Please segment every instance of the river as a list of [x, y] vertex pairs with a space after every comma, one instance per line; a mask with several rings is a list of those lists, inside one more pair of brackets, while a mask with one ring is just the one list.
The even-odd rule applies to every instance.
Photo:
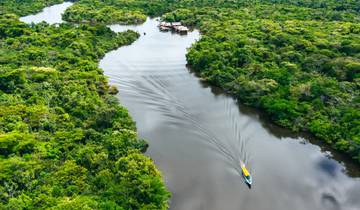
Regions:
[[[139, 135], [147, 140], [150, 146], [147, 153], [155, 162], [162, 172], [168, 188], [172, 193], [170, 208], [174, 210], [236, 210], [360, 210], [360, 190], [359, 167], [325, 146], [319, 146], [317, 141], [305, 136], [295, 135], [270, 123], [256, 110], [239, 105], [233, 98], [199, 80], [186, 66], [185, 54], [188, 47], [201, 37], [199, 32], [195, 30], [183, 36], [169, 32], [160, 32], [157, 27], [158, 21], [148, 18], [144, 24], [137, 26], [122, 26], [116, 25], [108, 26], [116, 32], [131, 29], [139, 32], [142, 36], [131, 45], [119, 48], [106, 54], [99, 64], [109, 78], [110, 83], [117, 86], [119, 90], [118, 99], [129, 111], [136, 123]], [[244, 161], [252, 174], [254, 183], [251, 189], [246, 186], [239, 172], [239, 161]], [[42, 14], [43, 20], [47, 21], [46, 15]]]
[[53, 5], [45, 8], [40, 12], [36, 14], [32, 15], [24, 16], [26, 17], [21, 17], [20, 20], [26, 23], [39, 23], [43, 21], [44, 21], [50, 24], [62, 23], [62, 15], [66, 9], [72, 5], [74, 3], [70, 2], [64, 2], [64, 3]]

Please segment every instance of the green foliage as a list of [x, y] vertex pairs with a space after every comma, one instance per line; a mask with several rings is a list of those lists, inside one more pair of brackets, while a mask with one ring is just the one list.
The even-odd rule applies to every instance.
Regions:
[[[118, 47], [132, 43], [140, 36], [132, 30], [116, 34], [104, 25], [99, 26], [62, 24], [55, 26], [44, 23], [28, 25], [20, 22], [16, 16], [9, 14], [0, 15], [0, 209], [166, 209], [169, 196], [159, 172], [152, 161], [141, 153], [146, 150], [146, 143], [137, 136], [135, 125], [127, 112], [110, 93], [114, 91], [109, 86], [106, 78], [98, 67], [98, 61], [107, 52]], [[10, 0], [5, 5], [12, 5]], [[123, 170], [119, 170], [120, 164]]]
[[196, 1], [192, 0], [172, 1], [151, 1], [151, 6], [147, 6], [144, 0], [133, 1], [106, 1], [110, 5], [125, 5], [132, 10], [141, 8], [146, 15], [163, 14], [162, 19], [169, 21], [180, 21], [185, 24], [198, 27], [202, 33], [202, 38], [191, 47], [187, 55], [187, 59], [193, 70], [209, 82], [224, 89], [238, 97], [242, 103], [257, 107], [267, 112], [276, 123], [296, 131], [309, 131], [319, 138], [331, 144], [334, 148], [346, 152], [354, 158], [359, 160], [360, 148], [359, 140], [360, 130], [357, 118], [359, 114], [359, 88], [360, 56], [359, 52], [360, 34], [360, 22], [359, 3], [355, 0], [344, 1], [326, 0], [316, 1], [290, 0], [259, 0], [255, 1], [239, 0], [230, 1], [210, 0]]
[[22, 16], [41, 11], [44, 7], [50, 6], [59, 3], [61, 3], [65, 0], [3, 0], [1, 1], [0, 2], [0, 15], [3, 14], [10, 13], [14, 13]]
[[[187, 55], [188, 62], [201, 76], [214, 85], [221, 87], [238, 97], [241, 102], [263, 109], [278, 124], [296, 131], [309, 131], [319, 138], [329, 143], [336, 149], [346, 152], [359, 161], [360, 147], [359, 141], [360, 129], [358, 118], [360, 113], [359, 98], [359, 79], [360, 65], [358, 44], [360, 40], [358, 13], [351, 11], [358, 11], [358, 7], [353, 4], [347, 4], [352, 10], [339, 9], [336, 2], [331, 1], [318, 8], [313, 4], [304, 4], [311, 8], [288, 5], [284, 2], [270, 6], [266, 5], [267, 1], [260, 1], [266, 4], [250, 4], [237, 10], [218, 8], [207, 8], [189, 7], [193, 15], [186, 15], [190, 13], [181, 9], [165, 14], [164, 19], [180, 21], [198, 26], [203, 33], [201, 40], [192, 46]], [[343, 22], [333, 21], [331, 13], [341, 12]], [[314, 7], [322, 13], [329, 13], [319, 18], [315, 13]], [[293, 0], [290, 4], [297, 4]], [[217, 17], [213, 17], [216, 10]]]
[[305, 130], [360, 161], [360, 108], [359, 104], [360, 28], [359, 4], [357, 0], [340, 1], [332, 0], [259, 0], [255, 1], [241, 0], [228, 1], [216, 0], [183, 0], [179, 1], [167, 0], [79, 0], [65, 12], [64, 18], [70, 22], [91, 23], [96, 26], [61, 24], [57, 27], [43, 23], [29, 26], [19, 21], [15, 15], [23, 15], [39, 11], [43, 6], [63, 1], [28, 0], [24, 1], [7, 0], [0, 3], [0, 203], [0, 209], [166, 209], [169, 196], [159, 173], [150, 159], [141, 154], [146, 148], [146, 143], [137, 137], [134, 124], [127, 112], [110, 94], [116, 92], [108, 84], [97, 64], [98, 60], [108, 51], [134, 41], [139, 35], [130, 31], [117, 34], [99, 23], [142, 23], [147, 15], [151, 16], [164, 14], [163, 19], [180, 22], [199, 27], [203, 38], [191, 47], [187, 55], [188, 62], [201, 77], [235, 95], [241, 102], [263, 109], [277, 123], [296, 131]]
[[105, 23], [109, 24], [113, 23], [126, 24], [137, 24], [142, 23], [146, 20], [146, 16], [140, 11], [135, 9], [130, 11], [129, 8], [125, 8], [115, 4], [115, 1], [110, 1], [88, 0], [80, 0], [74, 4], [74, 5], [67, 9], [63, 16], [64, 19], [70, 22], [83, 23], [85, 22], [94, 24], [97, 23]]

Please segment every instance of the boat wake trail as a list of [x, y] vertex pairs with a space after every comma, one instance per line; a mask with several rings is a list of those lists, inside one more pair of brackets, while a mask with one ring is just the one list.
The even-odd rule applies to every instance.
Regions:
[[241, 125], [238, 123], [241, 121], [236, 118], [240, 115], [238, 113], [238, 109], [234, 109], [234, 107], [238, 107], [236, 104], [236, 106], [232, 103], [237, 103], [231, 98], [227, 98], [229, 99], [224, 100], [224, 106], [228, 117], [226, 117], [230, 120], [231, 130], [230, 136], [228, 137], [226, 142], [229, 142], [231, 145], [227, 148], [230, 148], [232, 153], [236, 159], [236, 163], [234, 167], [240, 176], [242, 173], [241, 166], [247, 165], [249, 167], [251, 164], [251, 157], [248, 148], [248, 144], [252, 136], [246, 136], [244, 135], [248, 125], [251, 123], [247, 121]]
[[200, 139], [208, 143], [221, 154], [230, 165], [233, 168], [241, 175], [241, 165], [249, 163], [250, 157], [246, 149], [246, 146], [249, 138], [245, 138], [241, 135], [241, 131], [246, 129], [247, 123], [242, 126], [238, 124], [238, 110], [232, 109], [234, 101], [230, 99], [225, 101], [224, 107], [227, 111], [229, 122], [228, 123], [231, 130], [226, 136], [218, 136], [200, 119], [194, 114], [190, 112], [190, 108], [186, 107], [185, 103], [176, 98], [169, 90], [171, 84], [165, 79], [163, 75], [148, 75], [144, 76], [137, 75], [137, 77], [122, 79], [121, 76], [111, 75], [112, 78], [116, 80], [116, 84], [120, 85], [120, 90], [132, 100], [147, 106], [167, 118], [167, 123], [170, 125], [181, 125], [201, 137]]

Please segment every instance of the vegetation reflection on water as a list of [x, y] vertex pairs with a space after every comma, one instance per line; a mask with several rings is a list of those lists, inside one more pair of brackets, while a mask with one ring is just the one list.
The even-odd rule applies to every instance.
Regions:
[[[270, 124], [251, 109], [240, 106], [230, 97], [218, 93], [212, 88], [201, 82], [186, 69], [186, 49], [200, 37], [198, 31], [194, 31], [185, 36], [159, 32], [156, 19], [148, 19], [143, 25], [133, 26], [110, 25], [114, 31], [135, 30], [142, 35], [139, 40], [130, 46], [123, 47], [107, 54], [100, 64], [112, 83], [119, 87], [119, 100], [127, 107], [137, 123], [138, 131], [150, 144], [148, 154], [154, 159], [166, 176], [168, 186], [173, 193], [171, 209], [238, 209], [240, 205], [244, 209], [355, 209], [360, 205], [355, 198], [360, 195], [359, 180], [346, 176], [344, 165], [332, 159], [329, 152], [323, 152], [319, 146], [313, 145], [304, 137], [296, 137], [285, 130]], [[247, 191], [242, 178], [239, 164], [242, 160], [249, 166], [254, 177], [254, 188]]]
[[[218, 94], [215, 90], [204, 84], [186, 70], [185, 50], [200, 36], [196, 30], [187, 36], [158, 32], [155, 20], [149, 19], [141, 26], [110, 26], [114, 30], [136, 29], [143, 36], [132, 45], [121, 48], [107, 54], [100, 64], [110, 78], [111, 83], [118, 85], [120, 90], [119, 97], [121, 102], [128, 107], [136, 122], [140, 134], [150, 142], [149, 155], [154, 159], [165, 174], [169, 188], [173, 193], [171, 209], [238, 209], [241, 205], [243, 209], [359, 209], [360, 181], [356, 178], [351, 178], [344, 173], [345, 167], [326, 153], [318, 146], [310, 144], [306, 139], [293, 136], [259, 118], [259, 114], [251, 109], [244, 107], [238, 108], [238, 104], [231, 98], [223, 94]], [[245, 188], [238, 170], [240, 160], [244, 160], [249, 165], [254, 176], [255, 187], [250, 191]], [[357, 171], [354, 166], [353, 171]]]

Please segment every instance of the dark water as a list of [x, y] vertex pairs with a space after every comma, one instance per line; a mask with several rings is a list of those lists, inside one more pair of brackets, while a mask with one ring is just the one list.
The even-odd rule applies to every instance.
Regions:
[[[360, 210], [360, 179], [347, 176], [359, 177], [359, 168], [336, 154], [309, 142], [308, 138], [298, 137], [267, 122], [253, 109], [240, 106], [230, 97], [200, 82], [186, 67], [185, 50], [200, 37], [197, 31], [184, 35], [158, 32], [156, 20], [149, 19], [142, 26], [110, 26], [115, 31], [130, 29], [139, 31], [142, 35], [134, 44], [107, 53], [100, 63], [111, 83], [117, 85], [120, 91], [118, 97], [121, 103], [128, 108], [137, 125], [139, 135], [147, 139], [150, 145], [147, 154], [152, 157], [164, 175], [168, 188], [172, 192], [171, 209], [188, 210], [316, 210]], [[247, 188], [239, 172], [239, 161], [244, 161], [250, 169], [254, 182], [252, 189]]]

